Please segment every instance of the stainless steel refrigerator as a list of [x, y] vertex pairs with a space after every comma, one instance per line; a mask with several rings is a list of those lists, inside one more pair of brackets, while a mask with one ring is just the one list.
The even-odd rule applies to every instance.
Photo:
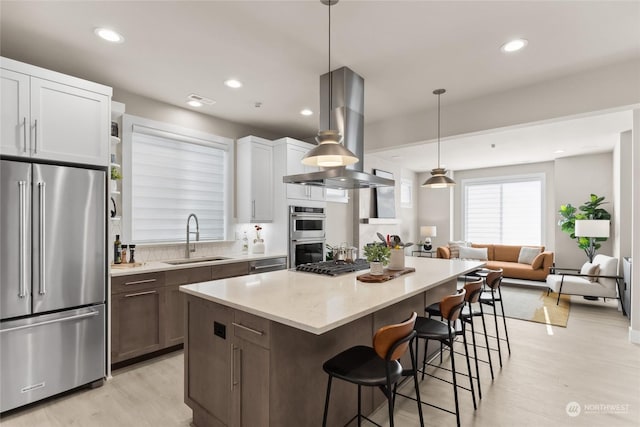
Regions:
[[105, 223], [106, 171], [63, 166], [2, 160], [0, 166], [0, 375], [0, 413], [79, 386], [103, 380], [105, 373], [105, 339], [106, 227]]

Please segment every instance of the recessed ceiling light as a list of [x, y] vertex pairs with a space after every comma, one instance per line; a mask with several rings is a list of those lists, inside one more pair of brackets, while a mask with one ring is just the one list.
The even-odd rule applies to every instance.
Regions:
[[97, 28], [93, 31], [96, 35], [105, 40], [114, 43], [124, 43], [124, 37], [118, 33], [113, 30], [105, 28]]
[[227, 86], [231, 88], [238, 88], [242, 87], [242, 83], [239, 81], [235, 79], [229, 79], [224, 82], [224, 84]]
[[195, 100], [190, 100], [186, 102], [188, 103], [187, 104], [193, 107], [200, 107], [204, 105], [199, 101]]
[[313, 115], [313, 111], [307, 108], [306, 108], [300, 111], [301, 116], [302, 115], [305, 116], [309, 116]]
[[561, 149], [557, 149], [559, 150], [555, 150], [554, 153], [555, 154], [561, 154], [565, 152], [565, 150]]
[[528, 42], [526, 39], [515, 39], [506, 43], [501, 46], [501, 50], [506, 53], [510, 53], [518, 51], [527, 46]]

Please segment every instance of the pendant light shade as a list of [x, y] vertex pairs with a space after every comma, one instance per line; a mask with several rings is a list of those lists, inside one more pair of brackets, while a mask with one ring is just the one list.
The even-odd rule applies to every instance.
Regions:
[[307, 153], [302, 160], [303, 164], [311, 166], [328, 167], [344, 166], [354, 164], [360, 160], [350, 151], [341, 144], [342, 137], [339, 132], [334, 130], [319, 131], [317, 138], [318, 145]]
[[437, 147], [437, 155], [438, 167], [431, 170], [431, 175], [433, 175], [422, 184], [422, 187], [435, 188], [445, 188], [455, 186], [455, 181], [447, 176], [446, 177], [447, 170], [440, 167], [440, 95], [446, 92], [446, 89], [437, 89], [432, 92], [438, 96], [438, 125], [437, 132], [438, 136]]
[[333, 77], [331, 71], [331, 6], [339, 1], [337, 0], [321, 0], [322, 3], [328, 6], [329, 20], [329, 47], [328, 51], [329, 65], [329, 130], [320, 130], [316, 138], [318, 145], [307, 153], [302, 159], [302, 163], [309, 166], [332, 167], [348, 166], [358, 162], [359, 160], [357, 156], [349, 150], [341, 143], [342, 137], [339, 131], [331, 129], [332, 88]]

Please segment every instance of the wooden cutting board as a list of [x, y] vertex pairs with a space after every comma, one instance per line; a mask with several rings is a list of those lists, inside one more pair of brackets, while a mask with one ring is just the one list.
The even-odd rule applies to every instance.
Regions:
[[379, 283], [391, 280], [405, 274], [417, 271], [414, 269], [416, 268], [408, 267], [401, 270], [389, 270], [385, 268], [382, 275], [374, 275], [367, 273], [357, 276], [357, 279], [360, 281], [370, 283]]

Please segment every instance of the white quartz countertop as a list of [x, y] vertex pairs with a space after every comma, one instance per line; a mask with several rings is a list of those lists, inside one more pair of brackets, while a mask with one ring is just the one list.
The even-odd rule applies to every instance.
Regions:
[[[266, 253], [262, 254], [230, 254], [220, 255], [226, 259], [219, 260], [199, 262], [190, 263], [175, 265], [170, 264], [166, 262], [156, 261], [142, 263], [142, 265], [134, 267], [111, 267], [110, 274], [112, 277], [119, 276], [153, 272], [174, 270], [214, 265], [219, 265], [249, 261], [287, 257], [286, 253]], [[198, 260], [195, 256], [192, 260]]]
[[367, 283], [358, 281], [356, 277], [370, 270], [365, 270], [335, 277], [288, 270], [284, 270], [205, 282], [181, 286], [180, 290], [186, 293], [318, 335], [326, 332], [401, 301], [484, 266], [484, 262], [411, 257], [406, 257], [404, 266], [416, 268], [416, 272], [403, 275], [395, 279], [381, 283]]

